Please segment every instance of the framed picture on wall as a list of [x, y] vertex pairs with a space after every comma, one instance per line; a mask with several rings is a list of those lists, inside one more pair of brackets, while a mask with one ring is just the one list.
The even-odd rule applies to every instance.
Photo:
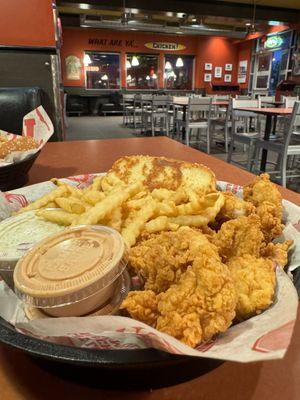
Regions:
[[205, 70], [212, 70], [212, 64], [210, 63], [205, 63]]
[[227, 82], [231, 82], [232, 77], [231, 74], [225, 74], [224, 77], [224, 81]]
[[232, 64], [225, 64], [225, 71], [232, 71]]
[[221, 78], [222, 76], [222, 67], [215, 67], [214, 73], [214, 77], [217, 78]]
[[211, 82], [212, 76], [213, 75], [209, 73], [205, 73], [204, 76], [204, 82]]

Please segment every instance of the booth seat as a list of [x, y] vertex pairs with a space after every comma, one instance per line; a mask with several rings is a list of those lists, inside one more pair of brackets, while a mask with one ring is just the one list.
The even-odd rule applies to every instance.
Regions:
[[42, 90], [37, 87], [0, 87], [0, 130], [9, 131], [7, 132], [18, 134], [22, 134], [22, 127], [23, 117], [28, 113], [34, 109], [42, 104]]

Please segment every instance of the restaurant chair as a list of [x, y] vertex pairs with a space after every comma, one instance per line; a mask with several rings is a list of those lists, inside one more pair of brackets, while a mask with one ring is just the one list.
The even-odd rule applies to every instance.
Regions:
[[240, 100], [251, 100], [253, 99], [252, 95], [237, 95], [236, 94], [235, 99]]
[[[295, 102], [294, 105], [292, 115], [290, 116], [288, 128], [282, 140], [274, 141], [269, 141], [261, 139], [256, 141], [254, 155], [251, 165], [251, 171], [258, 171], [257, 163], [259, 163], [260, 155], [263, 149], [277, 154], [277, 158], [276, 169], [272, 171], [268, 171], [269, 174], [274, 174], [279, 176], [282, 187], [286, 187], [286, 183], [287, 179], [300, 177], [300, 171], [295, 168], [289, 170], [289, 158], [292, 159], [291, 167], [295, 166], [295, 161], [299, 163], [299, 159], [295, 159], [300, 155], [300, 102]], [[274, 163], [267, 161], [269, 165]]]
[[284, 104], [284, 107], [287, 108], [293, 108], [296, 101], [299, 101], [299, 97], [297, 96], [294, 97], [290, 96], [282, 96], [282, 100]]
[[158, 95], [152, 97], [151, 105], [144, 107], [142, 114], [142, 132], [148, 132], [148, 127], [150, 128], [152, 136], [155, 136], [155, 131], [158, 126], [162, 132], [167, 130], [167, 120], [169, 117], [169, 102], [171, 101], [171, 97], [166, 95]]
[[123, 125], [127, 125], [132, 123], [130, 122], [133, 122], [134, 108], [134, 94], [123, 94]]
[[[259, 115], [255, 113], [250, 111], [239, 110], [238, 108], [260, 108], [260, 99], [252, 100], [240, 100], [232, 99], [230, 107], [231, 109], [231, 126], [230, 145], [227, 160], [228, 163], [236, 164], [245, 168], [250, 171], [251, 167], [251, 163], [254, 155], [254, 145], [256, 140], [260, 138], [261, 134], [261, 127]], [[235, 148], [237, 144], [243, 145], [244, 151], [247, 149], [247, 157], [246, 164], [232, 159], [233, 153]], [[250, 128], [250, 118], [256, 122], [255, 126], [256, 130], [252, 131]]]
[[[190, 147], [190, 144], [199, 143], [201, 136], [201, 130], [205, 131], [206, 140], [205, 141], [208, 155], [210, 153], [211, 141], [210, 133], [211, 125], [212, 102], [212, 98], [206, 97], [201, 98], [189, 98], [186, 116], [186, 121], [181, 120], [179, 124], [180, 129], [185, 128], [186, 133], [185, 136], [186, 145]], [[199, 140], [190, 141], [192, 134], [196, 129], [199, 135]]]
[[223, 140], [224, 140], [225, 152], [228, 153], [229, 145], [229, 132], [231, 128], [232, 124], [231, 117], [231, 102], [227, 107], [224, 113], [221, 115], [211, 118], [211, 134], [213, 137], [221, 131], [224, 135]]
[[275, 97], [276, 96], [267, 96], [259, 95], [258, 98], [259, 98], [261, 102], [261, 106], [264, 107], [274, 107]]

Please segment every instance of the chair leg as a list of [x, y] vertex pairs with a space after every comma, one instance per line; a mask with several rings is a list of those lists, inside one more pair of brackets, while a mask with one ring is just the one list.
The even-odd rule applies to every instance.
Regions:
[[189, 146], [190, 144], [189, 135], [190, 137], [190, 128], [187, 128], [186, 131], [185, 136], [186, 134], [186, 145]]
[[151, 128], [152, 136], [155, 136], [155, 130], [154, 117], [152, 113], [151, 118]]
[[228, 153], [228, 149], [229, 145], [228, 140], [228, 127], [226, 123], [225, 125], [224, 135], [225, 145], [225, 152]]
[[286, 188], [286, 177], [287, 161], [287, 154], [284, 154], [282, 158], [281, 165], [281, 183], [284, 188]]
[[207, 154], [210, 154], [210, 150], [211, 144], [210, 131], [209, 126], [206, 131], [207, 148]]
[[231, 163], [232, 156], [234, 147], [234, 139], [232, 134], [230, 145], [229, 148], [229, 150], [227, 158], [227, 162], [230, 163]]

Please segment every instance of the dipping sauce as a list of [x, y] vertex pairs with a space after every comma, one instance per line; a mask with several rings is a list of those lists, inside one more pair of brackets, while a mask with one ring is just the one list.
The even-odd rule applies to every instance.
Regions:
[[41, 219], [36, 216], [34, 211], [30, 211], [22, 214], [11, 217], [5, 220], [0, 223], [0, 274], [9, 286], [13, 286], [13, 271], [18, 260], [31, 248], [39, 241], [51, 235], [64, 230], [65, 228], [54, 223]]
[[111, 298], [117, 287], [117, 279], [124, 270], [127, 264], [127, 256], [124, 243], [120, 234], [113, 229], [103, 226], [81, 226], [67, 229], [40, 242], [19, 260], [14, 271], [14, 281], [16, 294], [27, 304], [41, 309], [46, 313], [53, 316], [80, 316], [90, 313], [103, 305]]

